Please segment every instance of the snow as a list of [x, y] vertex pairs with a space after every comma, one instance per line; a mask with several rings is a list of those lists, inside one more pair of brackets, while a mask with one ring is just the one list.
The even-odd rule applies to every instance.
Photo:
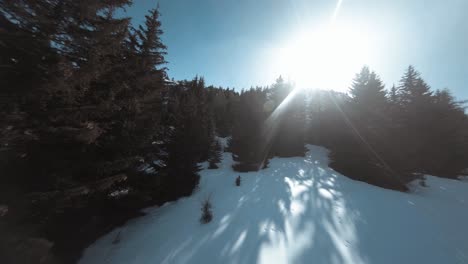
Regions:
[[128, 195], [129, 189], [127, 188], [128, 189], [118, 190], [114, 191], [109, 194], [109, 196], [114, 198], [118, 198]]
[[[328, 167], [327, 149], [310, 145], [306, 157], [282, 158], [273, 158], [268, 168], [259, 172], [237, 173], [231, 170], [232, 160], [230, 153], [224, 153], [224, 159], [218, 170], [201, 170], [200, 188], [191, 196], [159, 207], [145, 209], [146, 216], [129, 221], [124, 227], [115, 230], [98, 240], [86, 250], [80, 264], [123, 263], [182, 263], [387, 263], [468, 263], [468, 182], [444, 179], [426, 175], [427, 188], [413, 182], [411, 193], [403, 193], [380, 188], [352, 180], [339, 174]], [[212, 222], [205, 225], [199, 223], [201, 201], [211, 195], [214, 217]], [[241, 186], [236, 188], [234, 181], [239, 174], [242, 178]], [[120, 243], [112, 244], [119, 233]]]
[[221, 137], [216, 137], [216, 139], [220, 144], [223, 150], [227, 148], [229, 143], [229, 140], [232, 138], [228, 137], [223, 138]]

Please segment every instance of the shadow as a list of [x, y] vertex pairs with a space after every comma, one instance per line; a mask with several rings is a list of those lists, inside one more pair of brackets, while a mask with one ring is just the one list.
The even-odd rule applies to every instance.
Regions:
[[[423, 263], [443, 263], [460, 257], [459, 248], [448, 249], [433, 233], [434, 226], [421, 220], [424, 215], [414, 205], [418, 198], [408, 194], [382, 189], [344, 177], [328, 167], [327, 150], [320, 147], [310, 146], [305, 158], [272, 158], [269, 168], [258, 172], [238, 173], [232, 171], [230, 154], [226, 153], [220, 170], [203, 170], [199, 191], [192, 196], [157, 209], [148, 209], [148, 216], [136, 220], [104, 237], [86, 251], [81, 263], [280, 263], [418, 263], [429, 248], [438, 254], [424, 259]], [[206, 195], [211, 195], [214, 215], [213, 221], [205, 225], [199, 224], [200, 204]], [[240, 187], [235, 187], [234, 180], [240, 174], [243, 182]], [[111, 243], [118, 233], [122, 242], [116, 245]], [[396, 210], [401, 215], [393, 215]], [[417, 237], [412, 236], [416, 231]]]

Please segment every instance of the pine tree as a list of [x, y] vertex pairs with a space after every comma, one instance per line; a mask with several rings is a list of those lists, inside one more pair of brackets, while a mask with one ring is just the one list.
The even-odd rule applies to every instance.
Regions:
[[293, 89], [293, 85], [292, 84], [285, 81], [282, 77], [283, 76], [279, 76], [276, 80], [274, 84], [269, 88], [269, 98], [273, 103], [275, 107], [278, 107], [286, 98], [291, 93]]
[[237, 171], [255, 171], [261, 169], [267, 157], [266, 135], [264, 133], [264, 124], [267, 114], [264, 109], [267, 95], [265, 90], [261, 88], [253, 88], [243, 92], [242, 91], [235, 112], [235, 120], [234, 120], [232, 136], [228, 148], [232, 152], [233, 158], [236, 163], [232, 167]]
[[357, 74], [350, 89], [350, 94], [354, 102], [358, 105], [365, 108], [369, 111], [381, 111], [385, 108], [387, 103], [386, 92], [385, 88], [382, 82], [379, 77], [375, 72], [371, 72], [367, 66], [362, 68], [361, 72]]
[[400, 81], [400, 84], [398, 88], [398, 95], [403, 107], [407, 108], [412, 106], [417, 107], [416, 104], [421, 104], [429, 102], [432, 94], [429, 87], [421, 77], [420, 73], [412, 66], [410, 65], [404, 74]]
[[200, 154], [196, 148], [193, 148], [194, 140], [193, 134], [197, 132], [197, 124], [195, 121], [196, 109], [197, 105], [194, 97], [187, 93], [183, 93], [175, 98], [171, 120], [169, 126], [171, 130], [169, 139], [167, 143], [167, 148], [168, 156], [165, 162], [167, 166], [164, 173], [164, 186], [163, 190], [165, 198], [171, 200], [184, 196], [190, 195], [198, 184], [199, 180], [198, 172], [200, 168], [197, 164], [199, 160]]
[[457, 102], [448, 90], [437, 90], [434, 94], [432, 104], [429, 113], [432, 119], [431, 128], [424, 132], [424, 137], [426, 141], [424, 146], [423, 151], [420, 155], [423, 159], [422, 167], [424, 172], [429, 174], [447, 177], [458, 177], [468, 165], [467, 158], [468, 143], [467, 130], [468, 119], [464, 109], [464, 102]]
[[[128, 108], [131, 96], [126, 96], [124, 100], [114, 100], [122, 90], [126, 90], [128, 86], [122, 54], [125, 49], [123, 44], [128, 32], [129, 18], [115, 18], [115, 10], [128, 5], [128, 1], [91, 2], [65, 1], [8, 1], [1, 4], [9, 18], [20, 22], [14, 25], [24, 38], [30, 38], [35, 48], [28, 49], [25, 54], [10, 59], [21, 65], [25, 62], [23, 58], [29, 57], [28, 68], [17, 68], [19, 75], [35, 72], [38, 77], [33, 79], [36, 84], [20, 83], [23, 89], [15, 89], [15, 98], [20, 98], [18, 92], [29, 90], [17, 106], [18, 111], [22, 113], [23, 119], [19, 125], [32, 136], [21, 143], [27, 151], [24, 155], [27, 166], [22, 166], [32, 172], [14, 172], [25, 175], [35, 175], [32, 179], [27, 180], [33, 189], [42, 190], [49, 189], [53, 186], [62, 186], [57, 181], [74, 183], [106, 176], [121, 169], [109, 165], [112, 160], [120, 160], [124, 157], [111, 157], [103, 154], [106, 148], [105, 140], [113, 129], [108, 127], [109, 124], [124, 124], [117, 121]], [[120, 161], [116, 164], [126, 166], [127, 162]], [[47, 160], [56, 160], [52, 164]]]
[[226, 89], [211, 86], [206, 88], [207, 96], [207, 100], [210, 106], [210, 111], [213, 117], [216, 129], [216, 133], [221, 137], [227, 137], [232, 134], [232, 129], [234, 117], [234, 107], [235, 102], [238, 98], [239, 94], [233, 91]]
[[401, 110], [396, 122], [400, 126], [395, 132], [395, 136], [399, 138], [399, 144], [394, 146], [400, 146], [400, 153], [405, 159], [402, 163], [404, 169], [410, 173], [423, 171], [424, 158], [422, 154], [427, 147], [428, 137], [428, 129], [430, 129], [434, 121], [430, 113], [431, 106], [433, 101], [432, 94], [429, 87], [421, 77], [420, 73], [410, 65], [400, 81], [398, 92]]
[[271, 114], [265, 129], [269, 135], [267, 140], [270, 146], [269, 153], [270, 156], [281, 156], [285, 157], [292, 156], [302, 156], [305, 152], [304, 144], [305, 122], [305, 97], [302, 93], [302, 91], [295, 90], [293, 83], [285, 82], [280, 76], [274, 85], [269, 90], [269, 103], [272, 104], [274, 110], [269, 114]]
[[220, 144], [218, 140], [214, 139], [213, 142], [210, 147], [209, 152], [209, 157], [208, 161], [209, 163], [209, 169], [217, 169], [218, 167], [217, 163], [221, 162], [222, 156], [222, 149]]
[[348, 133], [341, 134], [338, 143], [333, 145], [331, 156], [333, 161], [331, 165], [336, 169], [353, 178], [387, 188], [405, 190], [404, 182], [394, 168], [394, 163], [392, 154], [386, 141], [391, 138], [390, 129], [390, 120], [387, 115], [388, 108], [388, 102], [386, 92], [381, 80], [376, 73], [371, 71], [368, 67], [363, 67], [360, 73], [357, 74], [350, 89], [350, 93], [351, 97], [349, 101], [341, 106], [341, 111]]
[[213, 141], [215, 131], [213, 119], [213, 116], [210, 110], [210, 106], [208, 102], [207, 93], [204, 80], [205, 79], [197, 77], [190, 81], [181, 83], [183, 92], [191, 104], [193, 104], [192, 122], [197, 125], [197, 130], [194, 130], [191, 135], [193, 140], [191, 146], [197, 154], [199, 163], [208, 159], [209, 149]]
[[387, 93], [383, 84], [379, 77], [375, 72], [371, 72], [366, 65], [359, 74], [357, 74], [350, 89], [351, 101], [350, 109], [349, 113], [353, 123], [358, 129], [364, 131], [362, 132], [377, 134], [382, 131], [377, 132], [376, 129], [383, 127], [383, 123], [387, 122], [386, 112], [388, 109], [389, 103], [387, 97]]
[[388, 93], [388, 110], [386, 114], [389, 121], [392, 125], [393, 129], [399, 126], [399, 123], [401, 119], [402, 111], [401, 106], [401, 102], [399, 96], [398, 87], [397, 89], [395, 85], [394, 84]]
[[398, 97], [397, 88], [393, 85], [389, 93], [389, 100], [392, 105], [398, 105], [399, 101], [398, 102]]
[[[8, 173], [8, 178], [2, 177], [0, 185], [2, 189], [7, 186], [19, 192], [12, 197], [19, 200], [25, 193], [50, 191], [67, 194], [68, 189], [99, 180], [106, 181], [116, 174], [129, 173], [136, 170], [140, 160], [148, 154], [152, 141], [156, 140], [161, 109], [160, 92], [165, 89], [163, 79], [165, 72], [161, 65], [164, 52], [160, 42], [160, 34], [151, 34], [149, 29], [138, 36], [143, 37], [150, 53], [142, 54], [143, 50], [137, 49], [130, 44], [130, 18], [122, 16], [121, 10], [130, 4], [129, 0], [91, 1], [21, 0], [21, 1], [0, 1], [0, 19], [1, 29], [0, 62], [8, 66], [0, 68], [0, 98], [8, 98], [9, 103], [2, 106], [2, 120], [8, 120], [5, 124], [10, 150], [4, 160], [2, 151], [1, 171]], [[45, 201], [47, 208], [32, 220], [42, 223], [37, 233], [45, 233], [61, 247], [78, 248], [84, 245], [74, 245], [60, 240], [56, 233], [73, 230], [85, 230], [75, 235], [85, 239], [93, 239], [100, 232], [86, 233], [85, 226], [91, 225], [97, 229], [110, 227], [105, 214], [122, 205], [118, 201], [109, 206], [106, 190], [101, 193], [76, 198], [79, 208], [56, 208], [57, 204], [63, 204], [63, 200]], [[69, 211], [83, 219], [90, 219], [88, 213], [104, 211], [96, 217], [104, 222], [67, 221]], [[152, 71], [146, 72], [136, 66], [143, 56], [160, 59], [149, 59], [145, 66], [156, 65]], [[125, 218], [131, 208], [115, 214], [117, 218]], [[148, 17], [158, 23], [158, 18], [154, 15]], [[142, 205], [131, 202], [135, 210]], [[74, 259], [76, 255], [70, 254], [65, 258]], [[71, 207], [75, 207], [74, 203], [64, 203]], [[134, 188], [131, 195], [141, 190]]]
[[150, 14], [145, 16], [145, 26], [141, 25], [137, 29], [133, 29], [133, 33], [130, 36], [129, 42], [138, 55], [137, 65], [140, 69], [142, 73], [148, 75], [156, 72], [160, 74], [159, 78], [163, 79], [167, 77], [165, 72], [166, 68], [159, 68], [166, 63], [164, 56], [166, 53], [166, 46], [162, 43], [161, 38], [163, 31], [161, 28], [161, 23], [159, 19], [160, 15], [159, 8], [148, 11]]
[[343, 116], [342, 108], [350, 102], [351, 98], [346, 94], [334, 91], [314, 90], [310, 90], [307, 99], [307, 138], [307, 142], [313, 144], [325, 146], [330, 148], [338, 144], [337, 139], [343, 138], [342, 134], [347, 131], [347, 126]]
[[127, 53], [125, 56], [127, 59], [127, 64], [131, 71], [128, 78], [131, 82], [134, 94], [136, 98], [131, 98], [135, 111], [133, 115], [127, 115], [132, 118], [131, 122], [136, 129], [131, 133], [133, 141], [130, 146], [136, 146], [143, 157], [150, 162], [160, 153], [159, 145], [148, 147], [153, 146], [152, 142], [164, 140], [165, 128], [162, 126], [163, 122], [163, 117], [166, 113], [165, 104], [163, 96], [167, 91], [166, 83], [165, 81], [167, 76], [164, 57], [166, 53], [166, 48], [162, 43], [161, 38], [162, 32], [158, 9], [149, 10], [149, 15], [145, 16], [145, 25], [140, 25], [138, 29], [134, 29], [130, 32], [126, 41]]
[[211, 197], [209, 196], [202, 201], [201, 208], [201, 212], [200, 223], [202, 224], [206, 224], [212, 221], [213, 217], [212, 206], [211, 201]]

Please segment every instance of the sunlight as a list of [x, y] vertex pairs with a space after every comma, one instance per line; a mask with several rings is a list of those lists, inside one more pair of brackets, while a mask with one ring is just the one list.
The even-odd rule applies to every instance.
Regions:
[[324, 89], [332, 89], [342, 91], [346, 90], [355, 74], [363, 65], [368, 64], [373, 51], [370, 39], [371, 34], [362, 27], [358, 28], [351, 25], [341, 25], [337, 23], [333, 23], [330, 25], [321, 27], [311, 31], [302, 31], [292, 37], [290, 41], [285, 44], [275, 52], [272, 67], [277, 68], [273, 71], [279, 72], [296, 83], [298, 88], [304, 88], [313, 89], [317, 88]]

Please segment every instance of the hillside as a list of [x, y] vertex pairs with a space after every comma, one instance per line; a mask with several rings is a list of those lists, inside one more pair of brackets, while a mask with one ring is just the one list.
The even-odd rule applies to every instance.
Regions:
[[[465, 231], [468, 220], [467, 202], [468, 198], [468, 182], [426, 176], [426, 187], [416, 183], [411, 183], [412, 192], [404, 193], [383, 189], [347, 178], [329, 168], [326, 148], [309, 145], [306, 157], [275, 158], [270, 161], [269, 168], [256, 172], [238, 174], [231, 169], [232, 162], [231, 153], [224, 153], [220, 169], [212, 170], [202, 169], [199, 189], [191, 196], [160, 207], [146, 209], [147, 216], [132, 220], [126, 225], [113, 231], [100, 239], [85, 251], [81, 264], [122, 263], [305, 263], [464, 263], [468, 261], [468, 238]], [[205, 225], [199, 224], [201, 200], [211, 195], [214, 217], [212, 222]], [[236, 188], [234, 181], [239, 174], [242, 178], [241, 186]]]

